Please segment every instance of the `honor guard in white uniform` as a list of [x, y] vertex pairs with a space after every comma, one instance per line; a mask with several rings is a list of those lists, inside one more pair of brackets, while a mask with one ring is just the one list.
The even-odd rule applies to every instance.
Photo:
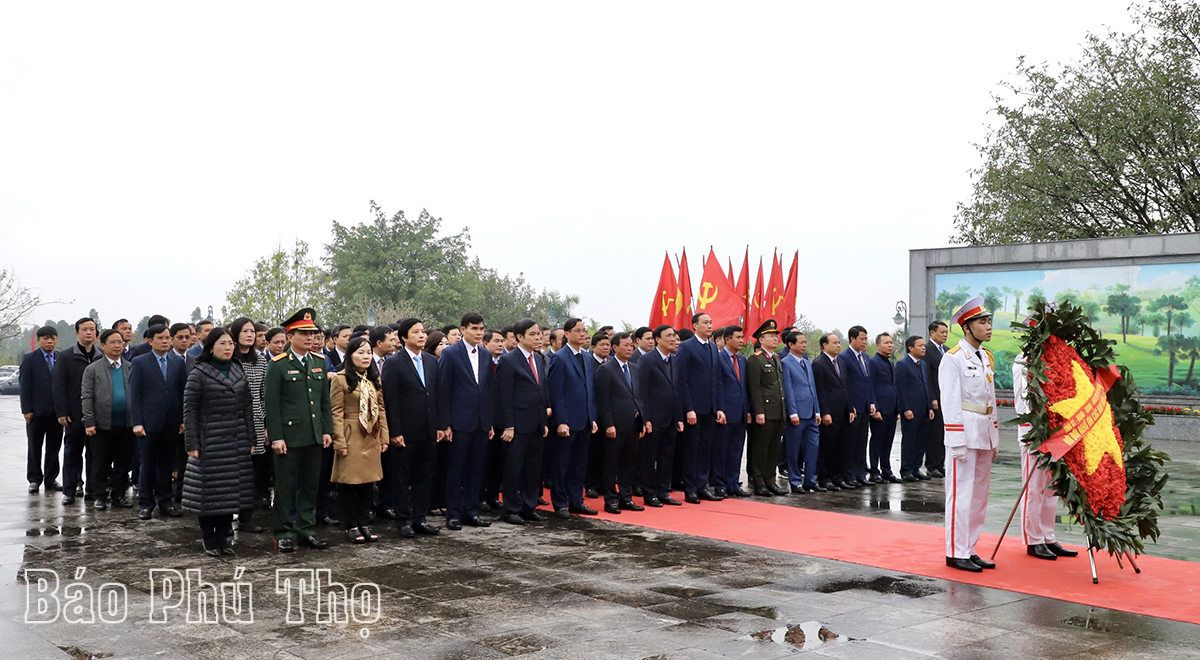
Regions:
[[950, 320], [962, 327], [965, 337], [943, 356], [938, 374], [945, 427], [945, 530], [947, 566], [971, 572], [980, 572], [985, 568], [995, 568], [994, 564], [979, 557], [975, 550], [986, 516], [992, 462], [998, 451], [999, 434], [994, 381], [994, 357], [981, 345], [992, 338], [991, 314], [983, 307], [983, 297], [975, 297], [964, 304]]
[[[1049, 560], [1056, 560], [1058, 556], [1071, 557], [1078, 555], [1077, 551], [1066, 549], [1057, 542], [1054, 529], [1058, 496], [1050, 486], [1049, 470], [1037, 468], [1037, 452], [1024, 444], [1023, 439], [1032, 426], [1022, 422], [1017, 429], [1017, 442], [1020, 452], [1023, 478], [1027, 483], [1021, 502], [1021, 516], [1022, 534], [1028, 555]], [[1031, 411], [1026, 397], [1028, 393], [1028, 376], [1026, 355], [1022, 354], [1016, 357], [1012, 368], [1013, 378], [1014, 406], [1017, 416], [1026, 414]], [[1031, 315], [1025, 319], [1024, 324], [1033, 325], [1033, 320]]]

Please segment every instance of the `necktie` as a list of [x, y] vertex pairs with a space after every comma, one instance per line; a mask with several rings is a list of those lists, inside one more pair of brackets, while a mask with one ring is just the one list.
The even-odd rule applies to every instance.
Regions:
[[581, 373], [586, 373], [585, 363], [582, 355], [582, 351], [581, 351], [577, 353], [576, 352], [575, 356], [579, 365]]
[[48, 368], [52, 374], [54, 365], [54, 358], [53, 353], [46, 353], [45, 357]]
[[628, 385], [632, 390], [632, 385], [631, 376], [628, 367], [628, 363], [622, 365], [622, 369]]
[[533, 360], [532, 353], [528, 357], [529, 365], [535, 379], [535, 383], [540, 384], [540, 379], [538, 376], [537, 370]]
[[805, 362], [804, 358], [799, 360], [802, 370], [802, 371], [806, 376], [808, 372], [806, 360]]
[[833, 365], [835, 370], [836, 375], [840, 378], [840, 368], [838, 364], [838, 360], [833, 357], [829, 357], [829, 358]]
[[167, 374], [167, 361], [165, 355], [158, 358], [162, 375], [165, 381]]
[[859, 353], [858, 355], [864, 374], [868, 374], [869, 372], [865, 359], [865, 353]]
[[735, 353], [731, 357], [733, 364], [733, 368], [735, 372], [735, 375], [739, 383], [741, 382], [740, 371], [737, 356]]
[[423, 371], [423, 367], [422, 362], [419, 355], [413, 357], [414, 365], [423, 386], [425, 386], [425, 377]]
[[665, 361], [667, 369], [667, 375], [669, 380], [673, 381], [673, 367], [672, 362], [670, 356], [667, 356], [664, 361]]

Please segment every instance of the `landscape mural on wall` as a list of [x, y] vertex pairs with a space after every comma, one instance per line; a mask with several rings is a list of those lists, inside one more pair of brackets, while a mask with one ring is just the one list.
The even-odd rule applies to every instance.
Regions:
[[[994, 337], [988, 346], [997, 359], [997, 387], [1011, 388], [1011, 364], [1019, 346], [1018, 333], [1012, 330], [1009, 323], [1022, 321], [1042, 300], [1069, 301], [1085, 309], [1094, 327], [1115, 342], [1116, 362], [1129, 368], [1142, 392], [1200, 396], [1200, 325], [1200, 263], [1167, 264], [957, 273], [942, 273], [935, 276], [935, 317], [944, 321], [966, 300], [976, 295], [984, 296], [986, 308], [994, 313]], [[949, 345], [955, 345], [963, 334], [959, 328], [952, 327]]]

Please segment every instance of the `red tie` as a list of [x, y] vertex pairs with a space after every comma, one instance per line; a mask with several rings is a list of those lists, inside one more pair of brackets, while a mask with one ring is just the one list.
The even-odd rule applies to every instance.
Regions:
[[531, 353], [528, 358], [530, 367], [533, 373], [536, 383], [540, 384], [540, 380], [538, 377], [537, 370], [535, 366]]
[[738, 361], [736, 355], [731, 355], [733, 362], [733, 367], [735, 372], [735, 376], [736, 376], [739, 383], [741, 382], [740, 371]]

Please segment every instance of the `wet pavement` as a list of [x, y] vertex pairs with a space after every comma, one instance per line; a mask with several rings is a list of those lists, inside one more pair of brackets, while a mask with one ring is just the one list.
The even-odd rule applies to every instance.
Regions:
[[[819, 657], [888, 659], [937, 658], [1175, 659], [1200, 657], [1200, 626], [797, 555], [580, 518], [521, 527], [501, 525], [402, 541], [391, 526], [376, 525], [384, 540], [377, 544], [354, 547], [328, 531], [329, 550], [273, 555], [268, 536], [244, 535], [236, 541], [237, 557], [216, 559], [201, 555], [195, 519], [138, 521], [135, 510], [95, 511], [77, 504], [64, 509], [56, 496], [28, 495], [24, 487], [24, 432], [14, 396], [0, 399], [0, 559], [0, 640], [5, 658], [426, 658], [671, 659]], [[848, 492], [775, 498], [776, 503], [941, 525], [940, 480]], [[1200, 443], [1158, 443], [1175, 457], [1160, 540], [1148, 554], [1195, 560], [1200, 529], [1194, 509], [1200, 501]], [[1014, 441], [1008, 435], [995, 473], [988, 531], [998, 532], [1020, 487]], [[327, 576], [316, 574], [323, 595], [343, 584], [356, 606], [317, 613], [317, 593], [303, 593], [304, 569], [328, 569]], [[58, 602], [25, 585], [26, 570], [56, 570]], [[201, 593], [227, 605], [217, 623], [187, 622], [205, 613]], [[174, 569], [179, 575], [156, 573], [152, 583], [151, 569]], [[1059, 538], [1077, 541], [1064, 523]], [[291, 577], [288, 589], [276, 582]]]

